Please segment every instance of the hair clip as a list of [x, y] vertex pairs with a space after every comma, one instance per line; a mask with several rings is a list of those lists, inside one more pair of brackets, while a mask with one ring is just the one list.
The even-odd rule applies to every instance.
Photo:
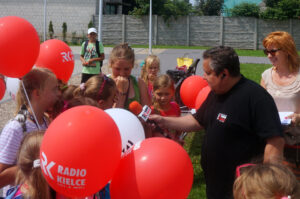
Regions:
[[85, 90], [85, 83], [81, 83], [79, 87], [80, 87], [80, 90], [83, 90], [81, 91]]
[[68, 108], [69, 102], [65, 100], [64, 99], [64, 103], [63, 101], [64, 105], [62, 111], [63, 112], [67, 110]]
[[103, 81], [102, 81], [98, 94], [99, 99], [103, 91], [104, 87], [106, 83], [106, 81], [108, 81], [109, 80], [107, 76], [105, 75], [101, 76], [103, 77]]
[[281, 197], [281, 199], [291, 199], [291, 196], [289, 195], [287, 196]]
[[33, 161], [33, 168], [37, 168], [40, 167], [40, 159], [37, 159]]

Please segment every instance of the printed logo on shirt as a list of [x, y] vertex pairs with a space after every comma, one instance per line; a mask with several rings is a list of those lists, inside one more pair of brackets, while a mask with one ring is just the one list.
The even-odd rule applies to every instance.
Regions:
[[226, 121], [227, 115], [222, 113], [219, 113], [217, 117], [217, 120], [223, 123]]

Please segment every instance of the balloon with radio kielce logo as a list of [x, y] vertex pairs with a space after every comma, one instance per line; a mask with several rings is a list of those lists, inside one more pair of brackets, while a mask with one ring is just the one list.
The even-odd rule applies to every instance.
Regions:
[[40, 48], [40, 52], [37, 60], [35, 65], [38, 67], [42, 67], [46, 68], [51, 69], [54, 74], [55, 72], [55, 74], [59, 80], [61, 80], [65, 83], [67, 83], [71, 76], [73, 72], [74, 68], [74, 56], [71, 49], [70, 48], [66, 43], [60, 40], [56, 39], [52, 39], [46, 41], [41, 44]]
[[192, 163], [188, 154], [182, 146], [172, 140], [164, 138], [154, 137], [156, 138], [149, 138], [137, 143], [131, 148], [125, 152], [115, 173], [111, 181], [110, 190], [111, 199], [182, 199], [187, 198], [192, 187], [193, 181], [193, 168]]
[[33, 25], [26, 20], [22, 18], [15, 16], [0, 17], [0, 72], [0, 73], [8, 77], [12, 77], [17, 78], [23, 76], [30, 71], [34, 64], [38, 56], [40, 48], [40, 42], [38, 34]]
[[50, 186], [59, 193], [65, 196], [72, 197], [83, 197], [91, 195], [102, 189], [111, 179], [121, 159], [121, 139], [118, 128], [112, 118], [102, 110], [98, 108], [90, 106], [79, 106], [70, 109], [59, 115], [49, 126], [45, 134], [41, 145], [40, 154], [41, 166], [43, 174]]

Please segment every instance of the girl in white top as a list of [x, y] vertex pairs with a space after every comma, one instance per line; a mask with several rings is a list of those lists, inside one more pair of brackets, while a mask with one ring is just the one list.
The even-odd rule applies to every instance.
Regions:
[[[17, 153], [19, 149], [21, 141], [26, 133], [33, 132], [31, 131], [46, 129], [48, 125], [48, 122], [44, 114], [47, 110], [53, 106], [60, 96], [61, 94], [58, 88], [58, 82], [56, 77], [50, 70], [43, 68], [35, 68], [25, 75], [20, 82], [20, 86], [17, 95], [17, 111], [19, 111], [18, 115], [5, 126], [0, 136], [0, 188], [6, 185], [13, 184], [15, 180], [16, 168], [17, 170], [16, 163]], [[30, 107], [25, 94], [22, 84], [23, 83], [32, 106]], [[34, 113], [36, 117], [36, 121], [34, 118]]]

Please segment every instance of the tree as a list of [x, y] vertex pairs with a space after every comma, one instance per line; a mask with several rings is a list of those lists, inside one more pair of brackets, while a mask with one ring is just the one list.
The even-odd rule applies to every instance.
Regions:
[[236, 17], [239, 16], [250, 17], [254, 17], [258, 18], [259, 16], [260, 10], [259, 6], [254, 3], [249, 3], [245, 2], [235, 6], [231, 9], [231, 14]]
[[88, 28], [90, 28], [95, 27], [92, 20], [90, 20], [88, 24]]
[[50, 21], [48, 29], [48, 34], [49, 32], [50, 39], [54, 39], [53, 38], [54, 31], [52, 21]]
[[62, 29], [63, 37], [63, 41], [66, 42], [67, 26], [66, 22], [63, 22]]
[[261, 14], [261, 18], [268, 19], [273, 19], [282, 20], [294, 18], [299, 18], [300, 14], [300, 0], [281, 0], [279, 1], [278, 1], [275, 7], [267, 7], [267, 9], [262, 13]]
[[219, 16], [221, 13], [224, 2], [224, 0], [200, 0], [200, 4], [199, 5], [200, 9], [204, 15], [209, 16]]
[[[165, 20], [166, 21], [172, 17], [176, 18], [179, 16], [184, 16], [189, 15], [192, 11], [192, 5], [184, 0], [153, 0], [152, 3], [152, 14], [162, 16]], [[148, 15], [149, 13], [149, 6], [150, 8], [149, 0], [136, 0], [136, 2], [137, 6], [132, 10], [134, 11], [129, 12], [129, 14], [137, 16]]]
[[266, 5], [266, 7], [274, 8], [276, 5], [280, 0], [264, 0], [264, 1]]

